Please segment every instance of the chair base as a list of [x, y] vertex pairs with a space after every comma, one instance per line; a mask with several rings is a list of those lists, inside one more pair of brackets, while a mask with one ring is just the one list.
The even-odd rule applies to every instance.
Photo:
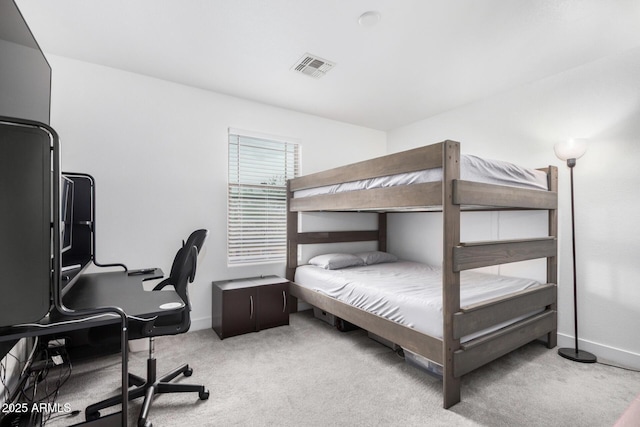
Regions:
[[[169, 393], [197, 392], [200, 400], [207, 400], [209, 397], [209, 391], [202, 385], [181, 384], [169, 383], [180, 374], [189, 377], [193, 371], [186, 363], [156, 380], [156, 358], [149, 358], [147, 361], [147, 380], [134, 374], [129, 374], [129, 385], [136, 386], [128, 391], [128, 401], [144, 396], [144, 399], [138, 420], [138, 427], [152, 427], [152, 424], [147, 420], [152, 402], [156, 394]], [[100, 417], [99, 410], [123, 403], [121, 395], [117, 395], [86, 407], [85, 416], [86, 420], [94, 420]]]

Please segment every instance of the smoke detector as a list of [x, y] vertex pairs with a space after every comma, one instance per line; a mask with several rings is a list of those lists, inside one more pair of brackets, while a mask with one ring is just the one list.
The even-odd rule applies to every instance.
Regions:
[[381, 20], [381, 16], [380, 12], [376, 11], [369, 11], [364, 13], [358, 18], [358, 22], [360, 26], [367, 28], [373, 27]]
[[315, 78], [319, 78], [323, 76], [335, 66], [335, 63], [328, 61], [317, 56], [305, 53], [294, 65], [291, 69], [295, 71]]

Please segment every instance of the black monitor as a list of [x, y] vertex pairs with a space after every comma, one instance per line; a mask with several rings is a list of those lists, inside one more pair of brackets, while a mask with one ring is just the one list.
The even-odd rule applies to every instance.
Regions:
[[[57, 139], [43, 126], [32, 124], [16, 126], [13, 121], [3, 118], [0, 122], [0, 269], [2, 275], [0, 282], [0, 327], [39, 321], [50, 309], [51, 255], [51, 231], [53, 190], [58, 181], [51, 176], [52, 154], [52, 138], [57, 152]], [[51, 68], [18, 8], [13, 0], [0, 0], [0, 117], [50, 124]]]
[[52, 181], [51, 164], [51, 134], [39, 125], [18, 125], [0, 118], [0, 269], [2, 276], [0, 280], [0, 328], [7, 326], [38, 321], [50, 310], [50, 291], [52, 260], [52, 207], [55, 203], [52, 190], [57, 181]]
[[51, 68], [18, 8], [13, 0], [0, 0], [0, 116], [24, 119], [50, 124]]
[[61, 198], [60, 203], [60, 230], [61, 236], [60, 240], [61, 244], [61, 252], [65, 252], [72, 248], [73, 213], [74, 201], [74, 182], [63, 175], [61, 176], [60, 193]]

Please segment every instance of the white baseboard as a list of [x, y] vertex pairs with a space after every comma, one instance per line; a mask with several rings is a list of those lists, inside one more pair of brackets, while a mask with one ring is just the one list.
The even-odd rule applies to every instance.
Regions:
[[210, 329], [212, 326], [212, 320], [210, 316], [207, 317], [206, 317], [195, 319], [191, 318], [191, 325], [189, 330], [192, 331], [207, 329]]
[[[640, 354], [634, 353], [629, 351], [608, 346], [579, 338], [578, 343], [580, 349], [590, 352], [596, 356], [600, 362], [621, 367], [640, 370]], [[574, 348], [575, 344], [574, 336], [558, 333], [558, 347], [563, 347]]]

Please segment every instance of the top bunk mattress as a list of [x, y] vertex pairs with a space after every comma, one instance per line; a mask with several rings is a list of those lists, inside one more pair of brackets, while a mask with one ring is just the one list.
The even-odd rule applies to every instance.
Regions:
[[[304, 265], [297, 267], [294, 280], [296, 284], [316, 291], [377, 315], [415, 329], [430, 336], [441, 339], [443, 334], [442, 283], [442, 268], [419, 263], [406, 261], [394, 262], [330, 270], [311, 265]], [[473, 271], [462, 271], [461, 276], [460, 305], [462, 307], [530, 288], [540, 284], [534, 280], [495, 275]], [[515, 319], [494, 327], [462, 338], [463, 342], [508, 325], [519, 319]]]
[[[547, 176], [545, 172], [534, 169], [526, 168], [502, 161], [485, 159], [471, 155], [460, 155], [461, 166], [460, 172], [462, 180], [532, 189], [541, 190], [548, 190]], [[442, 181], [442, 167], [392, 175], [311, 188], [295, 191], [293, 197], [299, 198], [353, 191], [433, 182]]]

